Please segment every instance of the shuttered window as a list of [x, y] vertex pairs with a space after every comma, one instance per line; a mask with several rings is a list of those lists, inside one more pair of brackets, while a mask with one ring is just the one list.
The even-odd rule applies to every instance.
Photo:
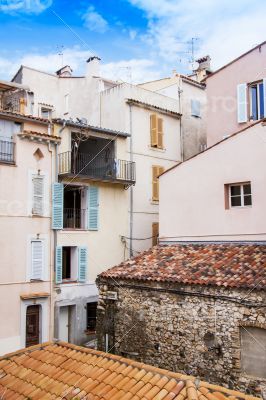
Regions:
[[90, 186], [88, 189], [88, 194], [87, 198], [88, 202], [88, 229], [91, 230], [98, 230], [99, 221], [99, 188], [95, 186]]
[[88, 254], [87, 247], [79, 247], [78, 250], [78, 281], [80, 282], [84, 282], [86, 281], [87, 271], [87, 264], [88, 260], [87, 259]]
[[57, 283], [61, 283], [62, 281], [62, 248], [61, 246], [57, 246], [56, 249], [56, 257], [55, 264], [56, 262], [55, 269], [55, 282]]
[[151, 116], [150, 114], [150, 127], [151, 143], [151, 147], [153, 147], [163, 149], [163, 119], [158, 117], [156, 114], [152, 114]]
[[164, 172], [164, 167], [158, 166], [152, 166], [152, 200], [155, 201], [159, 201], [159, 180], [158, 176]]
[[33, 241], [31, 241], [31, 280], [41, 280], [43, 279], [44, 261], [44, 245], [43, 241], [39, 240]]
[[54, 183], [52, 189], [52, 228], [55, 229], [63, 229], [63, 200], [64, 188], [63, 184], [59, 183]]
[[159, 223], [157, 222], [152, 224], [152, 244], [153, 246], [157, 245], [158, 241], [159, 231]]
[[32, 214], [35, 215], [43, 215], [44, 209], [44, 176], [38, 175], [33, 175], [32, 178], [32, 197], [33, 195], [32, 202]]

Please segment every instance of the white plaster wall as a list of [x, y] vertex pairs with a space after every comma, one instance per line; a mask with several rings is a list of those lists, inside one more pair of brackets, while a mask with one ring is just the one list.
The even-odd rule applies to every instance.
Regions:
[[[265, 164], [266, 146], [266, 127], [259, 124], [230, 138], [164, 174], [160, 179], [160, 239], [168, 240], [266, 240], [265, 212], [266, 196], [265, 186], [266, 176]], [[225, 202], [224, 185], [233, 183], [251, 181], [252, 191], [252, 207], [225, 209]]]

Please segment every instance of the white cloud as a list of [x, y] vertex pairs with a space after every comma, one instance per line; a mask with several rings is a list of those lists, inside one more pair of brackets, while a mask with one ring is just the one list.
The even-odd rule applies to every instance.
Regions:
[[251, 2], [248, 0], [223, 0], [219, 1], [207, 0], [195, 0], [191, 3], [186, 0], [127, 0], [133, 5], [145, 11], [148, 21], [148, 28], [146, 33], [143, 38], [154, 50], [153, 58], [155, 54], [173, 66], [180, 57], [189, 58], [181, 52], [188, 50], [188, 46], [183, 44], [193, 37], [201, 38], [196, 43], [196, 56], [210, 55], [212, 59], [212, 64], [214, 68], [219, 67], [250, 48], [266, 39], [266, 25], [263, 21], [266, 10], [266, 3], [262, 0], [255, 0]]
[[100, 33], [104, 33], [107, 31], [108, 27], [108, 22], [95, 10], [94, 6], [91, 5], [82, 16], [82, 20], [84, 21], [84, 26], [88, 28], [89, 30], [94, 31]]
[[39, 14], [51, 6], [53, 2], [53, 0], [0, 0], [0, 11], [10, 14], [24, 13], [29, 14]]

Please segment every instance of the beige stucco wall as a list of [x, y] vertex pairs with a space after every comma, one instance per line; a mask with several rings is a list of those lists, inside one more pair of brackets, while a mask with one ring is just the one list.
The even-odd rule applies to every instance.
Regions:
[[[253, 127], [232, 137], [191, 159], [161, 176], [160, 181], [160, 240], [178, 241], [183, 240], [266, 240], [265, 211], [266, 196], [265, 185], [266, 176], [265, 165], [266, 143], [266, 127], [258, 124]], [[225, 209], [225, 198], [224, 185], [226, 184], [251, 181], [252, 193], [252, 206], [248, 207], [229, 209]]]
[[[52, 168], [51, 155], [46, 144], [22, 139], [17, 136], [15, 138], [16, 146], [16, 165], [0, 164], [0, 183], [1, 187], [0, 204], [0, 237], [1, 257], [0, 280], [0, 313], [2, 321], [0, 332], [0, 354], [6, 353], [25, 346], [25, 315], [22, 319], [23, 305], [19, 295], [40, 292], [50, 293], [51, 270], [53, 265], [50, 223], [50, 193]], [[28, 275], [30, 266], [30, 240], [36, 238], [38, 233], [40, 238], [45, 240], [45, 278], [43, 282], [30, 283]], [[31, 217], [31, 173], [37, 173], [38, 169], [45, 177], [45, 217]], [[43, 300], [46, 308], [44, 315], [43, 330], [40, 340], [47, 340], [52, 337], [52, 319], [47, 307], [50, 303], [50, 298]], [[33, 154], [39, 148], [42, 152], [44, 157], [37, 162]], [[34, 130], [39, 131], [43, 128], [35, 123]], [[28, 130], [29, 126], [25, 124], [24, 128]]]
[[243, 83], [249, 83], [264, 79], [266, 75], [265, 69], [266, 67], [266, 45], [263, 45], [224, 68], [212, 75], [206, 80], [207, 88], [207, 99], [208, 103], [207, 114], [207, 134], [208, 146], [222, 140], [223, 136], [231, 134], [249, 125], [251, 122], [243, 123], [238, 123], [237, 118], [237, 85]]

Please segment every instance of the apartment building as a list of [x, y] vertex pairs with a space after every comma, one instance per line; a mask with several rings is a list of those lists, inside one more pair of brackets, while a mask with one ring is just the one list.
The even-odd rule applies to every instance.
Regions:
[[266, 116], [266, 86], [265, 74], [266, 62], [266, 42], [263, 42], [206, 77], [205, 80], [208, 105], [207, 118], [207, 136], [208, 146], [210, 146], [235, 132], [251, 125], [256, 121], [262, 119]]
[[0, 207], [0, 245], [1, 249], [0, 276], [0, 313], [2, 321], [0, 332], [0, 354], [46, 341], [53, 337], [52, 285], [53, 277], [53, 238], [51, 230], [51, 213], [50, 194], [54, 171], [54, 160], [55, 148], [60, 141], [52, 132], [49, 120], [26, 114], [26, 102], [30, 92], [29, 87], [10, 82], [0, 81], [0, 180], [1, 184]]

